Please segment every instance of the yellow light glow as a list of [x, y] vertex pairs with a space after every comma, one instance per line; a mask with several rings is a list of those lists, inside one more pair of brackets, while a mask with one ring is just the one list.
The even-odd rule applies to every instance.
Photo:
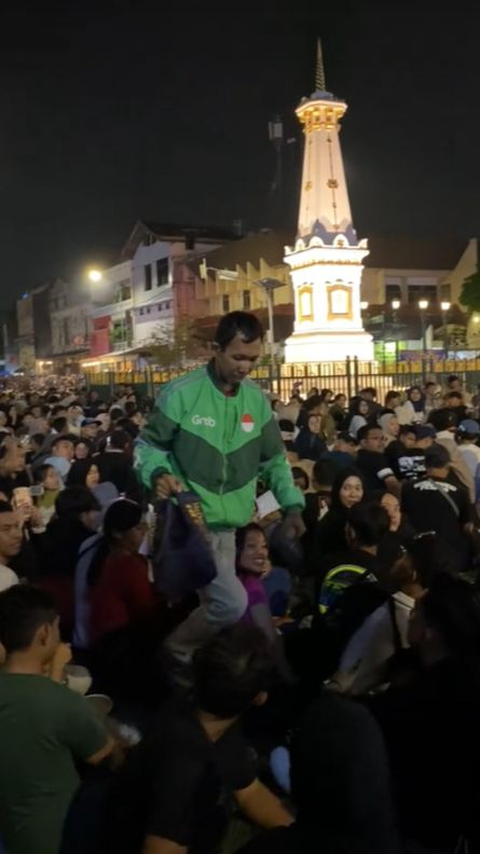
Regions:
[[400, 300], [399, 299], [395, 299], [391, 301], [391, 306], [394, 311], [396, 311], [400, 308], [401, 304]]
[[93, 283], [97, 283], [101, 281], [103, 277], [102, 273], [100, 270], [96, 269], [93, 269], [89, 270], [88, 275], [89, 280]]
[[367, 301], [361, 301], [360, 303], [360, 307], [362, 311], [363, 311], [367, 310], [369, 306], [369, 302]]
[[424, 299], [420, 300], [419, 299], [418, 305], [420, 310], [422, 310], [422, 311], [427, 309], [429, 304], [428, 300]]
[[442, 301], [441, 304], [441, 310], [444, 312], [450, 311], [449, 310], [451, 306], [451, 303], [447, 301]]

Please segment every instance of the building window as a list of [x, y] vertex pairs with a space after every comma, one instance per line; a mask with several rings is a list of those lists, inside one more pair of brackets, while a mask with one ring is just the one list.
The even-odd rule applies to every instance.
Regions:
[[158, 287], [169, 284], [169, 259], [167, 258], [157, 259], [156, 265], [157, 277], [157, 285]]
[[244, 290], [243, 293], [243, 309], [248, 311], [251, 307], [251, 295], [250, 290]]
[[141, 307], [139, 312], [140, 316], [143, 316], [144, 314], [144, 309], [142, 308]]
[[146, 310], [148, 315], [149, 314], [151, 313], [151, 308], [149, 305]]
[[222, 311], [226, 313], [230, 312], [230, 299], [229, 295], [223, 295], [222, 298]]
[[437, 287], [433, 285], [409, 285], [408, 290], [408, 304], [415, 304], [422, 299], [426, 299], [431, 302], [435, 302], [437, 298]]
[[401, 290], [400, 285], [396, 284], [386, 284], [385, 289], [385, 302], [389, 303], [393, 300], [397, 299], [401, 299]]
[[150, 264], [144, 266], [144, 274], [145, 290], [148, 291], [152, 289], [152, 269]]

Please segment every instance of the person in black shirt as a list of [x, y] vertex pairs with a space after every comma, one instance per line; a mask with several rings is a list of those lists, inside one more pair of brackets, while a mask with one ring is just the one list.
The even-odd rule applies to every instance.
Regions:
[[[432, 425], [418, 425], [416, 426], [407, 426], [402, 428], [404, 432], [401, 436], [400, 441], [394, 443], [386, 449], [386, 456], [400, 481], [416, 481], [425, 475], [425, 451], [432, 446], [436, 432]], [[392, 453], [389, 452], [392, 446]], [[412, 436], [414, 437], [412, 445]]]
[[398, 496], [401, 492], [401, 487], [384, 453], [384, 439], [381, 428], [376, 425], [367, 425], [360, 428], [357, 435], [360, 443], [360, 449], [357, 454], [356, 465], [363, 476], [367, 492], [376, 491], [383, 488]]
[[449, 474], [450, 466], [449, 452], [441, 445], [436, 445], [427, 451], [425, 456], [426, 474], [425, 478], [409, 485], [403, 490], [402, 507], [417, 532], [435, 531], [442, 544], [442, 550], [451, 572], [457, 573], [467, 570], [469, 561], [469, 541], [466, 533], [472, 528], [473, 510], [467, 490], [457, 481], [453, 482]]
[[262, 632], [249, 624], [238, 624], [221, 632], [195, 653], [193, 660], [194, 684], [192, 702], [177, 703], [165, 710], [159, 721], [156, 733], [132, 750], [114, 786], [110, 803], [106, 850], [121, 854], [208, 854], [216, 852], [226, 826], [228, 797], [234, 797], [243, 813], [254, 823], [264, 828], [288, 826], [293, 820], [277, 798], [258, 780], [255, 756], [243, 739], [239, 726], [239, 718], [250, 706], [264, 704], [272, 679], [273, 663], [269, 644]]

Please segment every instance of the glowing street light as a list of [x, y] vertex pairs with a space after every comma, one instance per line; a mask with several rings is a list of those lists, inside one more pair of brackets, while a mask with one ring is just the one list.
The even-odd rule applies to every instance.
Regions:
[[369, 306], [369, 302], [367, 301], [361, 301], [360, 303], [360, 307], [361, 311], [365, 311], [367, 310]]
[[420, 299], [418, 303], [419, 309], [422, 311], [424, 311], [428, 308], [429, 304], [428, 300], [424, 299]]
[[425, 357], [426, 351], [426, 338], [425, 315], [425, 311], [428, 309], [429, 303], [427, 299], [419, 299], [418, 306], [420, 310], [421, 325], [422, 333], [422, 344], [423, 354]]
[[98, 283], [102, 280], [103, 276], [102, 272], [100, 270], [96, 269], [90, 269], [88, 272], [88, 279], [93, 283]]
[[398, 299], [393, 299], [391, 303], [392, 310], [394, 311], [398, 311], [401, 305], [401, 301]]
[[442, 316], [442, 320], [444, 343], [444, 347], [445, 357], [449, 358], [448, 357], [448, 349], [449, 345], [448, 332], [448, 325], [447, 314], [450, 309], [451, 305], [450, 301], [441, 301], [440, 305]]

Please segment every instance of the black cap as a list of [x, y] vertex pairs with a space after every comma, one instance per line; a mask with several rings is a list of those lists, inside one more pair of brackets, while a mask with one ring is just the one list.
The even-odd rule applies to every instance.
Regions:
[[356, 438], [346, 431], [342, 431], [337, 435], [337, 440], [342, 441], [353, 446], [357, 446], [359, 443]]

